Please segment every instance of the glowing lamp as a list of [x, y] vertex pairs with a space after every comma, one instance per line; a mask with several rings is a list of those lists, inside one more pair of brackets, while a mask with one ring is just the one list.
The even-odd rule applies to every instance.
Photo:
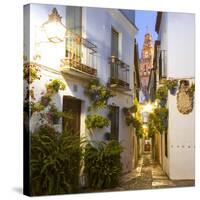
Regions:
[[49, 41], [54, 43], [58, 43], [63, 41], [65, 37], [66, 29], [64, 25], [62, 24], [61, 19], [62, 18], [58, 13], [58, 12], [56, 8], [53, 8], [52, 13], [47, 17], [49, 17], [47, 22], [44, 23], [43, 26], [45, 33]]
[[145, 105], [143, 111], [149, 113], [151, 113], [153, 110], [153, 105], [149, 103]]

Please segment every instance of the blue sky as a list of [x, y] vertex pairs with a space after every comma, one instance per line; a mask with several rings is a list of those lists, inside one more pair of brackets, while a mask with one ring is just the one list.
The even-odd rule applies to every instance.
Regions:
[[139, 56], [141, 56], [141, 52], [144, 40], [144, 36], [148, 29], [148, 32], [152, 34], [153, 43], [157, 38], [157, 33], [155, 32], [155, 28], [156, 18], [157, 12], [153, 11], [137, 11], [136, 9], [135, 14], [135, 23], [137, 27], [139, 30], [137, 34], [136, 35], [136, 39], [138, 43], [139, 47]]

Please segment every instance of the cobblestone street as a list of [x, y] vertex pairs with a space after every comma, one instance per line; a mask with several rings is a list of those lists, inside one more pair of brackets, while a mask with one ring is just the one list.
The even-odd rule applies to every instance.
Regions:
[[143, 154], [142, 158], [138, 161], [138, 167], [131, 172], [126, 174], [122, 176], [119, 186], [113, 189], [113, 191], [135, 190], [140, 189], [149, 189], [160, 188], [179, 187], [190, 186], [194, 186], [194, 181], [187, 180], [175, 181], [170, 180], [166, 174], [163, 171], [159, 164], [153, 161], [152, 162], [151, 155], [149, 154]]

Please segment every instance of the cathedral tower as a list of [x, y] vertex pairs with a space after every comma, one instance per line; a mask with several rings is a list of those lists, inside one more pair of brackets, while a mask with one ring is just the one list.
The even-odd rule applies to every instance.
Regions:
[[153, 67], [153, 51], [152, 38], [151, 34], [147, 33], [148, 34], [145, 34], [143, 46], [141, 54], [140, 65], [140, 72], [141, 88], [144, 95], [147, 101], [148, 97], [148, 93], [147, 89], [149, 80], [150, 71]]

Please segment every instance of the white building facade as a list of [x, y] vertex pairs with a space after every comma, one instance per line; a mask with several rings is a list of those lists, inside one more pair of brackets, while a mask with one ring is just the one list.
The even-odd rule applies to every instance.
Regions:
[[[157, 16], [157, 23], [158, 41], [160, 41], [160, 50], [162, 63], [160, 76], [169, 79], [174, 79], [179, 81], [184, 80], [188, 81], [190, 85], [195, 82], [195, 17], [193, 14], [171, 13], [159, 13]], [[177, 92], [175, 97], [168, 92], [168, 101], [167, 106], [169, 110], [168, 123], [168, 133], [166, 137], [162, 136], [162, 150], [161, 148], [162, 156], [161, 163], [165, 172], [167, 173], [170, 179], [175, 180], [194, 180], [195, 178], [195, 109], [193, 105], [193, 111], [187, 114], [182, 114], [177, 107]]]
[[[90, 80], [98, 79], [101, 83], [109, 86], [115, 96], [109, 100], [109, 104], [115, 105], [117, 111], [116, 115], [119, 123], [115, 123], [118, 136], [118, 141], [122, 143], [124, 150], [121, 156], [124, 172], [130, 171], [134, 165], [133, 161], [134, 155], [134, 132], [132, 127], [127, 127], [122, 108], [132, 106], [134, 85], [133, 84], [134, 54], [134, 39], [137, 29], [133, 23], [119, 10], [115, 9], [70, 7], [66, 6], [35, 4], [25, 5], [24, 14], [24, 27], [27, 32], [24, 39], [24, 52], [28, 62], [32, 62], [36, 64], [40, 67], [41, 79], [34, 82], [36, 100], [40, 98], [41, 92], [45, 90], [45, 85], [49, 80], [56, 79], [62, 80], [66, 85], [66, 89], [60, 92], [54, 97], [54, 101], [57, 107], [60, 111], [67, 109], [72, 105], [71, 109], [73, 110], [73, 104], [76, 109], [74, 111], [78, 113], [80, 132], [80, 137], [88, 137], [93, 140], [104, 140], [104, 132], [111, 132], [111, 125], [107, 128], [97, 130], [91, 135], [87, 129], [85, 124], [85, 120], [88, 113], [88, 108], [91, 103], [88, 98], [84, 93], [85, 88]], [[69, 35], [66, 35], [64, 40], [57, 42], [52, 42], [47, 39], [46, 34], [41, 27], [48, 20], [48, 16], [52, 11], [55, 7], [61, 18], [62, 23], [69, 31]], [[37, 116], [32, 116], [30, 127], [32, 132], [37, 126]], [[113, 72], [110, 62], [112, 56], [116, 59], [117, 71]], [[67, 55], [71, 44], [74, 45], [75, 50], [73, 56]], [[78, 36], [76, 42], [69, 40], [72, 33]], [[75, 59], [71, 66], [66, 67], [66, 60]], [[62, 121], [55, 127], [62, 132]], [[103, 110], [100, 114], [107, 115], [107, 110]], [[82, 64], [75, 67], [76, 61]], [[113, 78], [119, 80], [113, 83]]]

